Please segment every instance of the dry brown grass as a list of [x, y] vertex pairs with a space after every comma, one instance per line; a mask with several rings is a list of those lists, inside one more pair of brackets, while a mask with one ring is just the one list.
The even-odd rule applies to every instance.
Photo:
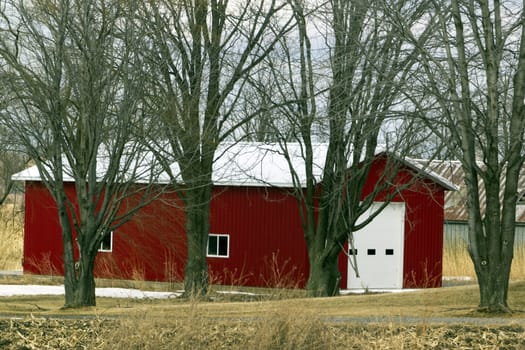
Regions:
[[65, 320], [36, 318], [0, 321], [0, 348], [5, 349], [199, 349], [253, 349], [257, 350], [276, 349], [427, 349], [523, 349], [525, 345], [525, 334], [522, 327], [514, 325], [489, 327], [479, 327], [461, 324], [449, 325], [439, 325], [421, 324], [416, 325], [384, 324], [336, 324], [323, 322], [318, 318], [300, 312], [294, 316], [290, 316], [294, 310], [284, 311], [280, 313], [271, 315], [270, 319], [249, 321], [233, 321], [211, 320], [195, 315], [190, 319], [179, 320], [175, 318], [167, 320], [149, 316], [122, 320], [106, 320], [101, 318], [78, 320]]
[[21, 270], [22, 268], [21, 264], [23, 255], [23, 212], [19, 205], [8, 203], [0, 207], [0, 270]]
[[[458, 243], [460, 244], [452, 245], [453, 244], [445, 245], [443, 253], [443, 276], [451, 276], [456, 277], [461, 276], [470, 277], [475, 280], [475, 274], [473, 265], [467, 250], [466, 244], [462, 242]], [[525, 244], [516, 245], [510, 279], [516, 281], [521, 280], [525, 280]]]
[[[525, 338], [523, 312], [486, 320], [486, 325], [469, 324], [463, 317], [481, 319], [487, 316], [476, 311], [477, 289], [475, 285], [471, 285], [393, 294], [371, 294], [312, 299], [304, 298], [246, 301], [226, 301], [213, 298], [208, 302], [180, 299], [158, 300], [98, 298], [98, 307], [75, 310], [62, 310], [63, 297], [31, 296], [2, 298], [0, 305], [0, 314], [16, 315], [22, 319], [0, 320], [0, 348], [5, 349], [215, 349], [449, 349], [525, 349]], [[510, 303], [516, 310], [525, 310], [525, 281], [511, 284]], [[357, 321], [366, 317], [377, 322], [365, 323]]]

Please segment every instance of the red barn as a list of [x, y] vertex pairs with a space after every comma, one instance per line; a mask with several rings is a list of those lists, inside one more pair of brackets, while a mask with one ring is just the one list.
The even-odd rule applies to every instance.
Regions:
[[[291, 191], [292, 183], [288, 164], [276, 146], [249, 143], [231, 146], [219, 151], [213, 174], [214, 186], [210, 220], [211, 230], [208, 242], [208, 259], [211, 283], [272, 287], [303, 287], [308, 277], [308, 256], [298, 211], [298, 204]], [[444, 191], [456, 189], [451, 183], [412, 162], [396, 160], [402, 164], [393, 187], [409, 182], [377, 218], [363, 230], [354, 233], [354, 246], [340, 256], [341, 288], [381, 288], [434, 287], [441, 286], [442, 260]], [[174, 193], [165, 193], [163, 199], [151, 203], [115, 232], [101, 246], [97, 259], [95, 273], [99, 277], [167, 281], [182, 281], [186, 256], [185, 217], [181, 202]], [[63, 274], [61, 232], [55, 203], [40, 179], [36, 166], [14, 175], [13, 179], [25, 181], [24, 273], [37, 274]], [[365, 194], [370, 192], [378, 182], [392, 156], [386, 153], [378, 153], [365, 188]], [[300, 180], [304, 181], [304, 169], [301, 165], [299, 148], [295, 144], [291, 159]], [[317, 164], [324, 164], [325, 145], [320, 144], [316, 149]], [[74, 183], [67, 183], [67, 192], [74, 197]], [[351, 267], [355, 258], [358, 264], [359, 278]], [[320, 179], [322, 167], [315, 167], [316, 176]], [[378, 205], [384, 199], [377, 196]]]

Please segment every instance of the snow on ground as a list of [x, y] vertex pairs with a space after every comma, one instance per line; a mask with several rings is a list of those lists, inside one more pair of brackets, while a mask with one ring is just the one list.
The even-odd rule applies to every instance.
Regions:
[[[165, 292], [143, 291], [137, 289], [115, 288], [96, 288], [95, 292], [97, 297], [121, 298], [144, 299], [161, 299], [174, 298], [181, 295], [183, 291], [171, 292]], [[0, 297], [31, 295], [64, 295], [64, 285], [55, 286], [45, 285], [22, 285], [0, 284]], [[383, 293], [406, 292], [416, 291], [413, 289], [372, 289], [368, 290], [359, 289], [341, 290], [341, 295], [367, 293]], [[230, 291], [218, 291], [218, 293], [225, 294], [236, 294], [257, 295], [253, 293]]]
[[[121, 298], [144, 299], [161, 299], [174, 298], [181, 295], [183, 291], [171, 292], [165, 292], [143, 291], [137, 289], [115, 288], [96, 288], [95, 292], [97, 297]], [[30, 295], [64, 295], [64, 285], [57, 286], [41, 285], [22, 285], [0, 284], [0, 297]], [[341, 290], [341, 295], [367, 293], [383, 293], [406, 292], [416, 291], [413, 289], [371, 289], [367, 290], [361, 289], [354, 289], [350, 290]], [[257, 295], [253, 293], [236, 291], [219, 291], [216, 293], [227, 294]]]
[[343, 295], [354, 294], [375, 293], [393, 293], [408, 292], [412, 292], [417, 290], [419, 289], [342, 289], [344, 290], [340, 290], [340, 294]]
[[[143, 291], [137, 289], [115, 288], [96, 288], [95, 292], [97, 297], [121, 298], [144, 299], [161, 299], [174, 298], [181, 295], [183, 291], [171, 292], [165, 292]], [[57, 286], [41, 285], [24, 285], [0, 284], [0, 297], [30, 295], [64, 295], [64, 285]], [[418, 289], [349, 289], [340, 291], [341, 295], [368, 293], [384, 293], [411, 292]], [[451, 280], [472, 281], [472, 277], [449, 277], [445, 276], [442, 280], [447, 281]], [[255, 295], [257, 294], [238, 291], [219, 291], [216, 293], [229, 294], [238, 294]], [[0, 271], [0, 275], [5, 275], [9, 274], [16, 275], [18, 271]]]
[[[97, 297], [124, 298], [145, 299], [161, 299], [172, 298], [182, 295], [178, 292], [163, 292], [143, 291], [135, 289], [117, 288], [96, 288], [95, 293]], [[16, 285], [2, 284], [0, 287], [0, 297], [10, 296], [33, 295], [64, 295], [64, 285], [57, 286], [37, 285]]]

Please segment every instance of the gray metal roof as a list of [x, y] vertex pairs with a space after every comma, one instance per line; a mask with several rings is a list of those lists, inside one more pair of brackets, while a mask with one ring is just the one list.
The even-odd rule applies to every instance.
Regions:
[[[452, 160], [434, 160], [429, 163], [428, 167], [433, 171], [458, 186], [458, 190], [453, 192], [446, 192], [445, 197], [445, 221], [467, 221], [466, 196], [466, 187], [464, 181], [464, 173], [460, 162]], [[518, 202], [516, 216], [516, 222], [525, 223], [525, 202], [522, 203]], [[483, 213], [486, 203], [486, 194], [483, 182], [479, 179], [479, 195], [480, 203]], [[520, 176], [518, 186], [518, 199], [525, 193], [525, 166], [522, 170], [522, 176]], [[500, 200], [502, 200], [504, 187], [504, 179], [500, 179]], [[485, 167], [480, 162], [479, 167]], [[425, 163], [425, 161], [418, 161], [421, 163]]]

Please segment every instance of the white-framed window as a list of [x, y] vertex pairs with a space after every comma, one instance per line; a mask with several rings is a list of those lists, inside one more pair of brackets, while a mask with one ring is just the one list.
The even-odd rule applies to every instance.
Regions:
[[208, 238], [207, 251], [207, 257], [216, 257], [229, 258], [229, 234], [209, 234]]
[[101, 252], [112, 252], [113, 242], [113, 232], [109, 232], [109, 234], [106, 234], [103, 239], [100, 246], [98, 251]]

